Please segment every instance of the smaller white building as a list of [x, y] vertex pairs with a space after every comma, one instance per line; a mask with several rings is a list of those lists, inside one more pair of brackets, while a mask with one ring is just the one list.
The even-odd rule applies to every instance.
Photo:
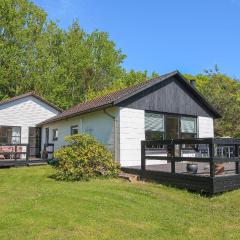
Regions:
[[31, 92], [6, 100], [0, 102], [0, 145], [23, 144], [29, 144], [29, 157], [37, 158], [41, 156], [41, 128], [37, 127], [37, 124], [60, 114], [62, 111], [61, 109], [49, 102], [32, 92]]

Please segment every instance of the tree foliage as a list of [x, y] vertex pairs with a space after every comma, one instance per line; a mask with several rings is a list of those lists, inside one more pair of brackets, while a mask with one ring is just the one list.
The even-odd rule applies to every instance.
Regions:
[[216, 136], [223, 136], [240, 137], [240, 126], [237, 119], [240, 119], [240, 82], [228, 76], [217, 71], [206, 71], [206, 74], [199, 74], [195, 76], [187, 75], [185, 76], [189, 79], [196, 79], [196, 86], [198, 89], [208, 100], [216, 109], [222, 117], [215, 121], [215, 132]]
[[[110, 40], [108, 34], [97, 30], [90, 33], [88, 33], [82, 29], [77, 21], [74, 21], [67, 31], [62, 29], [54, 22], [46, 19], [47, 15], [45, 11], [27, 0], [0, 0], [0, 100], [8, 98], [30, 91], [34, 91], [60, 107], [65, 109], [77, 103], [121, 89], [147, 80], [158, 75], [156, 73], [148, 74], [147, 71], [142, 72], [132, 70], [128, 72], [121, 66], [126, 56], [116, 46], [114, 42]], [[196, 80], [198, 89], [202, 92], [221, 114], [223, 117], [215, 122], [217, 136], [240, 136], [240, 126], [237, 121], [240, 117], [240, 83], [236, 80], [224, 74], [220, 73], [217, 65], [215, 69], [206, 71], [204, 74], [199, 74], [195, 76], [186, 75], [187, 78]]]
[[33, 90], [62, 107], [66, 108], [81, 101], [85, 100], [88, 91], [101, 91], [107, 86], [112, 84], [115, 79], [119, 79], [125, 72], [121, 65], [125, 57], [121, 50], [117, 49], [114, 42], [110, 40], [107, 33], [98, 31], [87, 33], [80, 27], [77, 21], [73, 22], [69, 29], [65, 31], [58, 27], [56, 23], [46, 20], [46, 13], [32, 3], [25, 0], [1, 0], [0, 9], [0, 64], [0, 88], [0, 98], [6, 98], [29, 91]]

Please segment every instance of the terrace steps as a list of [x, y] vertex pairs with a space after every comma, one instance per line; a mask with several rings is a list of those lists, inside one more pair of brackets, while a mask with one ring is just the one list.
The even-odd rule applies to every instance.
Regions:
[[140, 175], [127, 173], [123, 172], [121, 172], [118, 176], [118, 177], [128, 181], [131, 182], [135, 182], [140, 181]]

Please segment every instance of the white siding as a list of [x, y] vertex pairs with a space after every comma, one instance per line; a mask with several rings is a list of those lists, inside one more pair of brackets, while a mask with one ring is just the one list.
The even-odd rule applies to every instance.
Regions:
[[[141, 166], [141, 141], [145, 139], [145, 111], [141, 110], [126, 108], [120, 108], [119, 111], [119, 142], [119, 150], [120, 162], [121, 166]], [[149, 165], [162, 164], [167, 162], [162, 160], [147, 160], [145, 165]], [[157, 154], [155, 155], [161, 156], [161, 154]]]
[[121, 166], [136, 166], [141, 164], [141, 140], [145, 140], [145, 129], [144, 110], [139, 110], [127, 108], [120, 108], [119, 113], [120, 140], [119, 144], [120, 158], [120, 162]]
[[36, 98], [31, 96], [29, 96], [4, 104], [0, 105], [0, 125], [13, 126], [21, 126], [21, 143], [28, 143], [28, 127], [35, 127], [39, 123], [56, 115], [60, 112]]
[[205, 117], [203, 117], [199, 116], [198, 119], [198, 137], [201, 138], [210, 138], [214, 137], [214, 125], [213, 118]]
[[[55, 150], [62, 146], [67, 144], [63, 138], [71, 134], [71, 126], [76, 125], [79, 127], [79, 132], [83, 133], [87, 133], [95, 137], [99, 141], [103, 143], [109, 150], [114, 151], [114, 122], [113, 118], [108, 115], [102, 111], [98, 111], [96, 112], [90, 113], [79, 116], [72, 118], [44, 125], [42, 129], [42, 144], [46, 143], [45, 142], [45, 129], [49, 127], [49, 142], [54, 144], [54, 148]], [[56, 128], [58, 129], [58, 141], [52, 141], [52, 129]], [[117, 112], [116, 108], [112, 108], [105, 111], [113, 116], [118, 113]]]

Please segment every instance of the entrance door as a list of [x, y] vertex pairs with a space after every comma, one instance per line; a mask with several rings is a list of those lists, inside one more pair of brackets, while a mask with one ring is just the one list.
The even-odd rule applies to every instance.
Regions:
[[178, 139], [179, 137], [179, 120], [177, 116], [166, 116], [166, 139]]
[[40, 154], [41, 148], [41, 128], [29, 127], [29, 156], [32, 157], [36, 157], [38, 158], [42, 155]]

